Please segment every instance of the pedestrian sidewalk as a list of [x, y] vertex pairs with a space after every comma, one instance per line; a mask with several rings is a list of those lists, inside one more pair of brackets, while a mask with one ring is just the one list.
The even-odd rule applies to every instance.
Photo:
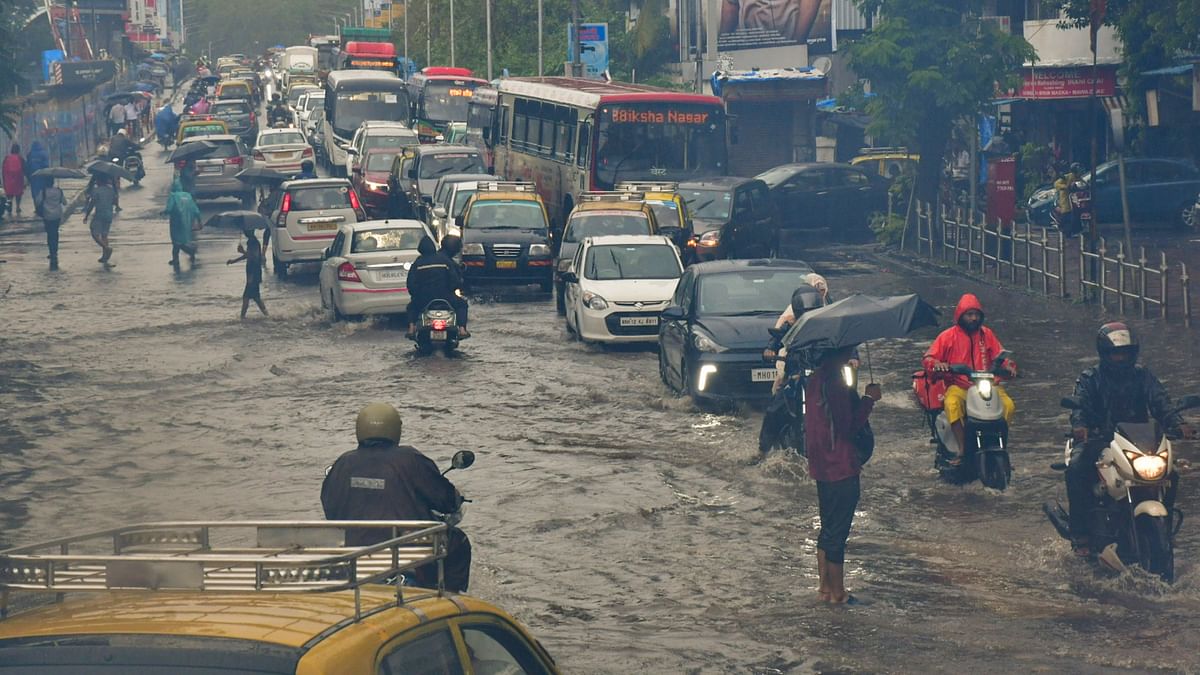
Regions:
[[[10, 216], [6, 215], [0, 225], [0, 236], [41, 232], [43, 225], [41, 219], [37, 217], [31, 194], [27, 190], [22, 200], [22, 213]], [[78, 179], [56, 179], [55, 184], [63, 190], [67, 203], [64, 213], [63, 222], [67, 221], [75, 211], [82, 210], [88, 178]]]

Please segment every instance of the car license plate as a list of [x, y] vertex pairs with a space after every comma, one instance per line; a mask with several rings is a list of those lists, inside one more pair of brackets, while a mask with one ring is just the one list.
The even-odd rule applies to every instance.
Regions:
[[445, 340], [447, 336], [447, 331], [443, 330], [439, 331], [430, 331], [430, 340]]
[[293, 152], [277, 152], [273, 154], [273, 158], [278, 160], [289, 159], [293, 156]]
[[624, 327], [651, 326], [657, 326], [659, 322], [659, 317], [655, 316], [647, 316], [643, 317], [621, 317], [619, 321], [620, 325]]
[[515, 269], [517, 266], [517, 261], [513, 260], [497, 260], [495, 264], [497, 269]]
[[209, 165], [202, 167], [200, 173], [209, 174], [218, 174], [222, 173], [222, 165]]
[[331, 231], [337, 229], [337, 224], [334, 222], [325, 222], [321, 223], [311, 223], [307, 225], [307, 230], [311, 232], [314, 231]]
[[407, 278], [407, 271], [401, 270], [385, 270], [377, 272], [377, 273], [380, 280], [385, 281], [405, 281]]
[[754, 382], [767, 382], [772, 381], [776, 378], [777, 372], [775, 368], [757, 368], [751, 370], [751, 380]]

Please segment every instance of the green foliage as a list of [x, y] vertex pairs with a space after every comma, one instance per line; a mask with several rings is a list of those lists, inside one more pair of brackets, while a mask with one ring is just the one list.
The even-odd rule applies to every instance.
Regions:
[[185, 5], [189, 21], [187, 50], [191, 53], [205, 53], [211, 40], [213, 57], [231, 53], [261, 53], [274, 44], [294, 45], [307, 43], [308, 34], [333, 34], [336, 18], [350, 12], [356, 5], [355, 0], [191, 0]]
[[1003, 88], [1016, 76], [1022, 63], [1033, 57], [1033, 50], [1023, 38], [1007, 35], [970, 17], [983, 13], [981, 0], [855, 0], [866, 14], [882, 13], [873, 30], [849, 48], [850, 63], [857, 73], [870, 81], [874, 97], [867, 102], [866, 109], [873, 117], [871, 132], [913, 149], [921, 156], [918, 174], [918, 196], [924, 201], [933, 201], [936, 196], [943, 158], [954, 125], [965, 118], [972, 119], [992, 96], [998, 82]]
[[889, 215], [881, 212], [876, 212], [871, 215], [869, 226], [875, 235], [876, 241], [886, 246], [899, 246], [904, 234], [905, 224], [905, 214], [894, 214]]
[[1020, 198], [1019, 204], [1025, 204], [1031, 195], [1051, 177], [1048, 173], [1052, 160], [1052, 153], [1048, 145], [1035, 143], [1026, 143], [1019, 149], [1019, 165], [1022, 176], [1023, 192]]
[[32, 3], [26, 0], [0, 0], [0, 130], [10, 133], [14, 131], [20, 112], [19, 106], [2, 98], [10, 95], [25, 83], [20, 68], [29, 45], [23, 30], [25, 20], [32, 14]]

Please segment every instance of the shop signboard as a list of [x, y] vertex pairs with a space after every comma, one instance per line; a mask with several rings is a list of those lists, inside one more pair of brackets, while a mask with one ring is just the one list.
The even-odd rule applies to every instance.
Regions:
[[[1027, 99], [1066, 99], [1090, 97], [1093, 93], [1092, 67], [1079, 67], [1049, 68], [1027, 68], [1022, 75], [1022, 85], [1018, 96]], [[1114, 67], [1103, 67], [1095, 70], [1095, 95], [1101, 97], [1116, 96], [1116, 71]]]
[[987, 197], [987, 217], [989, 222], [995, 222], [1010, 223], [1014, 221], [1017, 197], [1016, 192], [1016, 156], [1008, 156], [989, 160], [988, 165], [988, 177], [986, 185]]

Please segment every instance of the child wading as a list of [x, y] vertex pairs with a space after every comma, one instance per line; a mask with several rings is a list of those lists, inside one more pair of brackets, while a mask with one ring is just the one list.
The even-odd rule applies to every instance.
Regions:
[[263, 254], [262, 247], [255, 236], [253, 229], [243, 230], [248, 242], [244, 245], [239, 244], [238, 251], [243, 254], [237, 258], [228, 260], [226, 264], [233, 264], [244, 260], [246, 264], [246, 282], [242, 299], [241, 318], [245, 319], [250, 300], [254, 301], [264, 316], [268, 316], [267, 310], [261, 298], [260, 289], [262, 281], [262, 260]]

